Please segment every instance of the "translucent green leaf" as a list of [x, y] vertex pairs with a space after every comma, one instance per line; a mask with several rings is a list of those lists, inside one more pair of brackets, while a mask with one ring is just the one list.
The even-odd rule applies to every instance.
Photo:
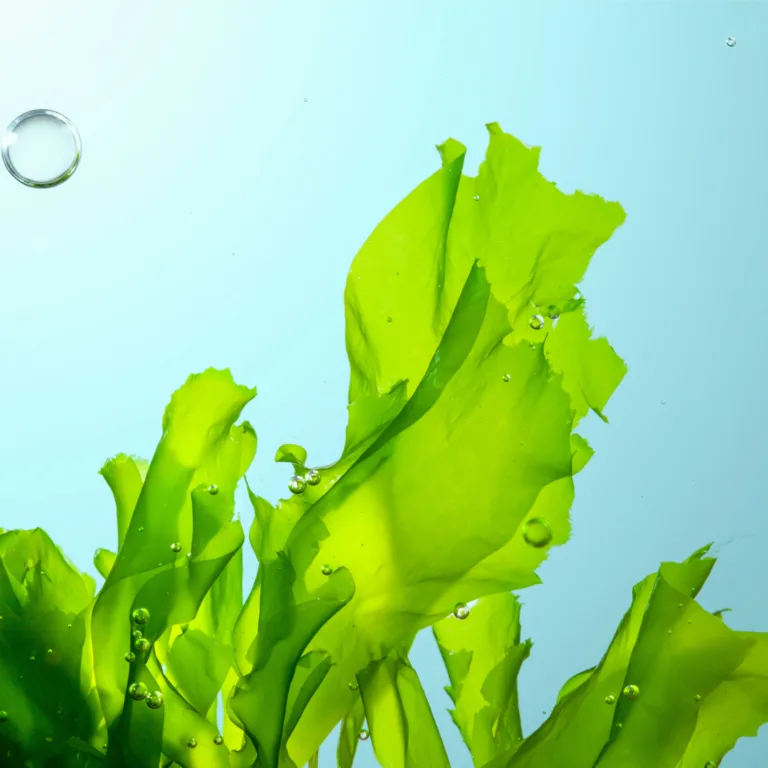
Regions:
[[366, 718], [375, 753], [380, 764], [389, 768], [419, 768], [424, 765], [433, 768], [450, 768], [447, 755], [428, 702], [416, 672], [409, 663], [404, 650], [398, 649], [384, 659], [372, 662], [359, 676], [360, 691]]
[[515, 750], [510, 749], [487, 763], [487, 768], [539, 768], [548, 764], [569, 768], [644, 768], [653, 765], [681, 768], [700, 768], [708, 761], [717, 764], [740, 736], [755, 734], [759, 725], [768, 721], [768, 667], [765, 650], [768, 645], [768, 633], [735, 632], [696, 603], [694, 599], [715, 563], [704, 547], [682, 563], [663, 563], [658, 572], [634, 586], [634, 599], [602, 661], [592, 670], [572, 678], [547, 721]]
[[455, 706], [451, 713], [471, 753], [475, 766], [482, 766], [500, 752], [517, 747], [522, 737], [517, 689], [517, 675], [531, 648], [530, 641], [520, 642], [520, 606], [516, 597], [508, 592], [481, 598], [473, 607], [465, 619], [459, 620], [453, 616], [434, 625], [433, 631], [452, 684], [446, 689]]
[[341, 723], [337, 751], [337, 768], [352, 768], [359, 741], [359, 735], [366, 718], [361, 697], [357, 697]]
[[[297, 595], [310, 594], [323, 581], [322, 565], [348, 568], [356, 584], [355, 598], [319, 631], [308, 649], [325, 649], [335, 662], [287, 743], [296, 764], [305, 763], [356, 700], [346, 685], [372, 661], [384, 659], [419, 629], [445, 617], [460, 602], [537, 583], [536, 569], [551, 546], [564, 543], [569, 535], [568, 512], [573, 496], [572, 474], [583, 466], [590, 453], [585, 443], [572, 443], [573, 424], [588, 407], [601, 412], [623, 369], [608, 344], [593, 344], [588, 332], [571, 332], [584, 318], [576, 287], [593, 252], [624, 218], [620, 207], [580, 193], [566, 196], [537, 173], [538, 155], [492, 125], [489, 153], [476, 179], [461, 176], [465, 148], [453, 141], [442, 145], [443, 167], [395, 208], [376, 229], [352, 264], [346, 290], [347, 346], [351, 366], [350, 417], [345, 453], [337, 464], [322, 471], [322, 484], [279, 504], [273, 514], [292, 523], [284, 548], [297, 576]], [[525, 523], [545, 514], [553, 539], [543, 547], [532, 547], [522, 535]], [[533, 313], [551, 304], [562, 308], [557, 324], [550, 317], [538, 331], [528, 323]], [[567, 355], [550, 355], [548, 345], [562, 330], [572, 347]], [[569, 312], [576, 317], [574, 327], [562, 319]], [[262, 616], [259, 633], [267, 628]]]
[[0, 686], [0, 709], [8, 716], [0, 721], [0, 764], [23, 765], [27, 759], [41, 765], [74, 765], [77, 755], [68, 742], [72, 737], [86, 744], [94, 737], [101, 714], [97, 697], [91, 695], [91, 675], [82, 673], [88, 667], [87, 646], [87, 623], [95, 588], [93, 580], [75, 568], [41, 529], [26, 531], [12, 531], [0, 534]]
[[[192, 377], [172, 397], [163, 420], [163, 435], [141, 486], [127, 472], [107, 471], [118, 503], [130, 519], [121, 548], [93, 610], [92, 626], [95, 676], [110, 735], [108, 758], [116, 765], [156, 765], [160, 750], [185, 766], [215, 765], [226, 758], [226, 750], [187, 749], [173, 732], [179, 721], [163, 729], [162, 720], [166, 709], [152, 710], [127, 695], [128, 686], [139, 681], [167, 696], [167, 708], [185, 712], [185, 730], [216, 734], [212, 725], [184, 699], [146, 652], [136, 652], [136, 663], [125, 664], [125, 653], [136, 650], [132, 635], [132, 612], [139, 607], [149, 610], [150, 620], [141, 627], [145, 639], [168, 651], [169, 637], [163, 637], [173, 625], [193, 623], [208, 592], [238, 551], [244, 538], [240, 524], [232, 521], [235, 485], [254, 455], [256, 443], [251, 425], [234, 426], [234, 421], [256, 391], [235, 385], [229, 372], [210, 370]], [[167, 658], [182, 689], [185, 675], [187, 693], [204, 707], [212, 692], [193, 682], [195, 668], [172, 665], [173, 653]], [[186, 650], [185, 658], [195, 656], [200, 664], [209, 663], [213, 646], [198, 644]]]

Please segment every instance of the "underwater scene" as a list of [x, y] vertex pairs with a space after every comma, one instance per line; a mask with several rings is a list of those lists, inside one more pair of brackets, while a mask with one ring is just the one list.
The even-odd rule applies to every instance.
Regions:
[[13, 74], [0, 92], [0, 322], [2, 499], [0, 509], [0, 768], [759, 768], [768, 760], [768, 517], [764, 494], [768, 328], [760, 315], [768, 276], [767, 145], [768, 4], [760, 2], [507, 2], [224, 0], [218, 5], [38, 1], [18, 7], [0, 30], [0, 59]]

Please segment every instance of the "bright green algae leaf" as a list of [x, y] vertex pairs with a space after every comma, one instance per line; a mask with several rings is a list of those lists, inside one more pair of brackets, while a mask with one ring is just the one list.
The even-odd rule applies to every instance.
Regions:
[[483, 766], [499, 753], [517, 748], [522, 737], [517, 688], [517, 676], [522, 664], [529, 654], [532, 643], [520, 640], [520, 606], [516, 597], [508, 592], [481, 598], [472, 608], [466, 620], [446, 619], [434, 625], [433, 630], [452, 685], [446, 689], [454, 704], [451, 715], [471, 753], [475, 766]]
[[90, 675], [83, 673], [88, 641], [87, 626], [95, 585], [89, 575], [79, 573], [41, 529], [28, 531], [10, 531], [0, 535], [0, 693], [0, 709], [8, 715], [0, 723], [0, 765], [23, 765], [25, 760], [34, 760], [36, 765], [76, 765], [78, 751], [67, 742], [86, 742], [94, 732], [101, 715]]
[[426, 697], [416, 672], [409, 663], [404, 648], [393, 651], [385, 658], [372, 663], [359, 674], [359, 687], [369, 731], [372, 737], [375, 754], [380, 764], [389, 768], [417, 768], [428, 765], [435, 768], [450, 768], [449, 760]]
[[[240, 522], [232, 522], [235, 485], [253, 458], [257, 442], [249, 424], [234, 426], [234, 421], [256, 391], [235, 385], [229, 372], [210, 370], [192, 377], [174, 394], [163, 418], [163, 435], [142, 484], [130, 473], [109, 466], [102, 472], [110, 478], [118, 507], [128, 519], [122, 546], [93, 610], [94, 672], [110, 736], [108, 758], [114, 765], [156, 765], [161, 753], [185, 766], [227, 766], [227, 751], [212, 743], [217, 729], [206, 717], [225, 678], [232, 653], [228, 637], [237, 611], [239, 564], [220, 583], [219, 591], [211, 591], [239, 550], [244, 538]], [[165, 675], [153, 655], [140, 664], [126, 664], [123, 657], [129, 646], [132, 612], [138, 607], [147, 608], [151, 618], [141, 631], [162, 655], [168, 667]], [[127, 688], [136, 681], [163, 695], [163, 706], [155, 712], [126, 695]], [[172, 639], [166, 634], [174, 624], [193, 627]], [[187, 741], [193, 736], [200, 745], [193, 751], [188, 750]], [[199, 609], [209, 593], [210, 607], [201, 614]], [[214, 619], [216, 606], [224, 605], [224, 615]], [[206, 674], [188, 664], [192, 661], [204, 666]], [[180, 553], [171, 548], [171, 542], [181, 543]], [[209, 493], [213, 483], [218, 492]]]
[[[345, 453], [337, 464], [323, 471], [322, 483], [264, 513], [294, 522], [282, 547], [295, 573], [295, 599], [308, 599], [323, 581], [322, 564], [349, 569], [356, 594], [315, 636], [306, 650], [325, 650], [334, 662], [287, 744], [295, 764], [304, 764], [356, 701], [347, 684], [372, 661], [385, 659], [419, 630], [450, 614], [456, 603], [537, 583], [535, 571], [551, 546], [566, 542], [574, 474], [588, 458], [586, 444], [573, 446], [572, 426], [588, 407], [600, 411], [625, 369], [607, 344], [594, 344], [587, 334], [571, 334], [569, 355], [550, 355], [547, 343], [558, 335], [567, 313], [584, 313], [575, 290], [593, 252], [623, 220], [621, 208], [593, 196], [563, 194], [537, 173], [537, 155], [492, 124], [489, 152], [477, 179], [461, 176], [465, 148], [453, 141], [441, 147], [444, 167], [399, 204], [370, 237], [352, 265], [346, 289], [347, 345], [351, 367], [349, 423]], [[523, 539], [522, 526], [532, 515], [546, 519], [554, 537], [548, 546], [533, 548]], [[270, 618], [252, 608], [249, 628], [239, 624], [238, 658], [259, 634], [269, 633]], [[527, 323], [537, 307], [562, 306], [559, 320], [537, 333]], [[271, 600], [262, 581], [248, 604]]]
[[524, 741], [486, 763], [486, 768], [540, 768], [554, 764], [566, 768], [646, 768], [650, 766], [670, 766], [674, 768], [701, 768], [709, 759], [716, 765], [740, 736], [755, 735], [759, 725], [768, 721], [768, 633], [735, 632], [698, 605], [692, 597], [700, 590], [714, 563], [704, 547], [682, 563], [663, 563], [658, 571], [635, 586], [632, 606], [624, 617], [605, 656], [595, 668], [575, 675], [564, 687], [548, 720]]

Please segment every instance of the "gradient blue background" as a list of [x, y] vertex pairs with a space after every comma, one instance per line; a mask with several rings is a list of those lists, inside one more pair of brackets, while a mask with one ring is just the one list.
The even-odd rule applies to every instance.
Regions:
[[[367, 235], [392, 206], [439, 166], [434, 145], [451, 136], [469, 146], [467, 172], [474, 173], [486, 149], [488, 121], [543, 149], [542, 172], [568, 192], [578, 188], [622, 202], [628, 221], [594, 259], [583, 287], [592, 321], [626, 360], [631, 371], [608, 405], [609, 427], [592, 418], [584, 430], [598, 453], [577, 482], [573, 539], [540, 569], [544, 584], [524, 593], [523, 632], [536, 644], [519, 680], [526, 733], [544, 720], [564, 679], [598, 661], [629, 603], [631, 586], [665, 559], [680, 559], [711, 540], [720, 559], [700, 599], [707, 609], [732, 608], [727, 621], [735, 628], [768, 631], [768, 523], [766, 519], [766, 244], [768, 4], [741, 2], [537, 2], [220, 0], [216, 3], [30, 0], [7, 9], [0, 30], [0, 125], [29, 109], [48, 106], [75, 121], [84, 140], [83, 164], [71, 180], [54, 190], [31, 190], [0, 173], [0, 463], [3, 481], [0, 526], [44, 527], [77, 564], [93, 574], [92, 551], [116, 545], [115, 515], [107, 486], [95, 471], [119, 450], [150, 457], [160, 433], [161, 410], [188, 374], [210, 366], [231, 367], [237, 380], [260, 389], [246, 414], [259, 432], [260, 452], [248, 476], [258, 492], [273, 499], [285, 494], [288, 468], [271, 463], [278, 444], [300, 441], [319, 465], [336, 459], [343, 443], [348, 368], [344, 349], [342, 295], [348, 265]], [[457, 768], [472, 764], [445, 712], [444, 673], [427, 634], [413, 654]], [[753, 768], [768, 762], [768, 732], [745, 740], [722, 762], [725, 768]], [[359, 766], [375, 766], [369, 742], [361, 745]], [[247, 552], [247, 584], [256, 566]], [[246, 528], [252, 513], [240, 505]], [[334, 765], [330, 749], [321, 764]]]

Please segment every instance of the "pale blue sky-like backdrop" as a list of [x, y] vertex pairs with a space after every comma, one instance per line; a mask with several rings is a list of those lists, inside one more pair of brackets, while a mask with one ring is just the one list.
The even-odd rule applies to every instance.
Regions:
[[[290, 467], [271, 462], [278, 444], [299, 441], [316, 465], [334, 461], [343, 445], [347, 380], [342, 297], [348, 267], [365, 238], [392, 207], [440, 165], [435, 145], [452, 136], [468, 146], [467, 172], [474, 174], [488, 144], [485, 123], [493, 121], [542, 152], [541, 171], [567, 192], [578, 188], [622, 203], [628, 220], [596, 255], [583, 284], [591, 321], [627, 361], [630, 372], [607, 406], [608, 426], [591, 417], [583, 429], [597, 453], [576, 483], [572, 539], [540, 568], [544, 584], [523, 593], [523, 634], [535, 643], [519, 680], [525, 733], [540, 725], [567, 677], [598, 662], [630, 601], [632, 586], [666, 559], [681, 559], [711, 540], [720, 559], [700, 598], [706, 609], [733, 608], [726, 620], [737, 629], [768, 631], [766, 348], [768, 121], [768, 2], [568, 2], [460, 0], [247, 0], [132, 2], [34, 0], [9, 5], [0, 24], [0, 127], [27, 110], [46, 106], [70, 117], [83, 137], [83, 160], [75, 176], [55, 190], [26, 189], [0, 167], [0, 464], [3, 476], [0, 527], [44, 528], [77, 564], [94, 575], [93, 551], [117, 544], [112, 496], [97, 472], [106, 458], [122, 451], [150, 457], [159, 437], [163, 407], [189, 373], [229, 366], [240, 383], [257, 386], [260, 394], [245, 414], [259, 434], [259, 453], [248, 475], [256, 491], [274, 500], [285, 495]], [[428, 634], [419, 639], [413, 656], [457, 768], [472, 764], [445, 711], [447, 678]], [[743, 739], [723, 763], [724, 768], [749, 768], [768, 763], [768, 728], [756, 739]], [[370, 743], [362, 743], [357, 766], [375, 766]], [[248, 584], [256, 571], [253, 557], [246, 552]], [[322, 753], [322, 767], [335, 765], [331, 748]], [[246, 531], [253, 514], [241, 503]]]

